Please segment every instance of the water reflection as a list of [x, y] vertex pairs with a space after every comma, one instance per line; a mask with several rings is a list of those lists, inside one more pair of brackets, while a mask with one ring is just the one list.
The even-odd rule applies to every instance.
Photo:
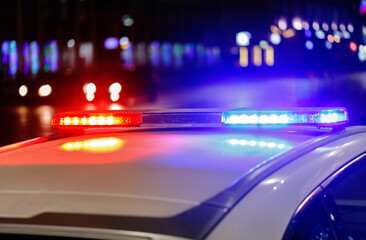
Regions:
[[51, 126], [51, 122], [53, 114], [54, 116], [55, 110], [52, 106], [48, 105], [44, 105], [42, 106], [36, 107], [35, 112], [36, 115], [38, 119], [40, 128], [40, 135], [47, 135], [52, 133]]

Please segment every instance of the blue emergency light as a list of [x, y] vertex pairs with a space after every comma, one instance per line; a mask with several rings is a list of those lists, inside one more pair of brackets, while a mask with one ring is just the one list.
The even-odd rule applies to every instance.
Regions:
[[262, 111], [244, 110], [239, 110], [227, 111], [223, 113], [222, 118], [222, 123], [229, 125], [239, 125], [237, 126], [246, 125], [306, 125], [329, 126], [345, 125], [348, 121], [348, 115], [346, 109], [342, 108], [298, 108], [300, 109], [288, 110], [266, 110]]

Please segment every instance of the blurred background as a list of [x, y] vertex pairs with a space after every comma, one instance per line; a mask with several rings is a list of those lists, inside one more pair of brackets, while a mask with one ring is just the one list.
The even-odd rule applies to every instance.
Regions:
[[145, 108], [268, 108], [332, 106], [346, 107], [350, 113], [351, 125], [366, 124], [366, 0], [159, 0], [5, 0], [0, 2], [0, 43], [1, 47], [0, 78], [0, 146], [18, 141], [52, 133], [50, 122], [54, 112], [82, 110]]

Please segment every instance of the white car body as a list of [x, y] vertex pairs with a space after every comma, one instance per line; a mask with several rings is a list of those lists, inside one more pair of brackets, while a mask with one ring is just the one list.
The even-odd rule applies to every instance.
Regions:
[[211, 128], [207, 129], [149, 129], [91, 134], [55, 139], [51, 141], [36, 140], [23, 144], [13, 145], [0, 148], [0, 232], [116, 239], [149, 237], [155, 239], [282, 239], [296, 210], [312, 192], [337, 171], [365, 151], [366, 127], [352, 127], [333, 131], [288, 129], [277, 131]]

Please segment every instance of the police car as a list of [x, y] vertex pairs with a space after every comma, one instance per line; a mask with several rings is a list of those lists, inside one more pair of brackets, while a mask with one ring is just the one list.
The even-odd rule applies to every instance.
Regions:
[[5, 237], [40, 238], [52, 237], [104, 239], [353, 239], [366, 239], [366, 127], [361, 126], [347, 127], [348, 115], [344, 108], [303, 108], [282, 110], [252, 110], [242, 109], [229, 111], [209, 110], [186, 110], [81, 112], [59, 113], [53, 117], [52, 126], [59, 131], [55, 134], [10, 145], [0, 148], [0, 233]]

